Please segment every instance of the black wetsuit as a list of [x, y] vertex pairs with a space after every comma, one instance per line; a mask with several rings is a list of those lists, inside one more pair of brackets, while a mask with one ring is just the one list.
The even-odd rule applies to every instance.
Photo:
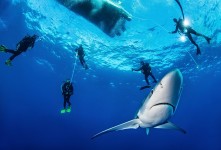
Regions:
[[197, 32], [190, 27], [188, 26], [189, 27], [185, 27], [183, 23], [183, 19], [179, 19], [177, 23], [176, 22], [176, 27], [175, 31], [171, 32], [173, 33], [177, 33], [178, 31], [178, 30], [183, 34], [184, 34], [188, 37], [192, 44], [194, 44], [197, 48], [198, 50], [199, 48], [198, 44], [196, 44], [196, 43], [193, 39], [191, 34], [198, 35]]
[[73, 87], [72, 83], [68, 82], [65, 82], [62, 86], [62, 94], [64, 97], [64, 102], [63, 107], [64, 105], [64, 109], [66, 109], [66, 103], [68, 103], [69, 108], [71, 105], [70, 100], [70, 96], [73, 95]]
[[7, 49], [6, 48], [5, 52], [14, 54], [8, 59], [11, 61], [16, 57], [22, 53], [22, 52], [26, 52], [29, 47], [32, 48], [34, 47], [34, 45], [36, 38], [34, 38], [30, 36], [25, 36], [18, 44], [17, 42], [16, 48], [16, 52], [15, 50]]
[[86, 69], [88, 69], [88, 67], [86, 63], [84, 58], [85, 54], [82, 46], [81, 46], [75, 50], [77, 52], [81, 65]]
[[205, 38], [209, 44], [211, 39], [211, 38], [208, 37], [202, 34], [198, 33], [193, 29], [189, 26], [185, 27], [184, 24], [183, 19], [179, 19], [176, 23], [176, 27], [175, 31], [171, 32], [173, 33], [177, 33], [178, 32], [183, 34], [187, 36], [191, 42], [191, 43], [195, 45], [197, 49], [197, 55], [200, 54], [201, 54], [201, 53], [200, 49], [198, 45], [193, 39], [191, 34], [193, 34], [197, 36], [201, 36]]
[[148, 77], [151, 76], [153, 78], [154, 82], [158, 82], [157, 81], [153, 74], [152, 73], [150, 65], [148, 63], [144, 63], [139, 69], [132, 69], [135, 71], [141, 71], [145, 76], [145, 80], [148, 85], [149, 85], [149, 82]]

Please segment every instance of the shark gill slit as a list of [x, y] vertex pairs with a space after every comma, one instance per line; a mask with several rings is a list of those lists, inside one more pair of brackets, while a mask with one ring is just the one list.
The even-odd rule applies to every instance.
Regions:
[[173, 113], [175, 110], [175, 106], [169, 103], [160, 103], [153, 105], [151, 108], [155, 106], [162, 105], [168, 105], [172, 107], [173, 109]]

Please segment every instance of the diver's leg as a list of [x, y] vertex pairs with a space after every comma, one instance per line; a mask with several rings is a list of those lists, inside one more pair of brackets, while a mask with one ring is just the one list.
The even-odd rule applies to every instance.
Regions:
[[197, 32], [191, 28], [190, 30], [189, 28], [189, 33], [193, 34], [197, 36], [201, 36], [205, 38], [205, 39], [208, 43], [209, 44], [210, 44], [211, 38], [209, 38], [209, 37]]
[[149, 84], [148, 76], [150, 75], [146, 74], [145, 74], [145, 80], [147, 84], [148, 86]]
[[70, 100], [70, 96], [68, 96], [67, 101], [69, 108], [71, 105]]
[[79, 57], [80, 62], [82, 66], [84, 66], [84, 62], [82, 57]]
[[5, 61], [5, 64], [9, 66], [13, 65], [11, 63], [12, 60], [20, 54], [21, 54], [21, 52], [15, 51], [14, 52], [14, 53], [10, 58]]
[[15, 50], [13, 54], [8, 60], [12, 61], [15, 57], [16, 57], [22, 53], [17, 51], [16, 51]]
[[0, 45], [0, 51], [3, 52], [10, 53], [14, 54], [16, 52], [14, 50], [8, 49], [3, 45]]
[[66, 108], [67, 96], [65, 94], [64, 97], [64, 101], [63, 106], [65, 110]]
[[82, 63], [85, 64], [85, 60], [83, 56], [82, 59]]
[[66, 95], [63, 95], [64, 100], [63, 105], [64, 108], [59, 112], [62, 114], [64, 114], [66, 111]]
[[153, 74], [151, 72], [150, 75], [153, 79], [156, 84], [157, 81]]
[[191, 42], [191, 43], [195, 45], [197, 49], [197, 54], [196, 52], [197, 55], [201, 54], [200, 48], [199, 47], [197, 43], [196, 45], [196, 43], [193, 39], [190, 33], [187, 33], [186, 35], [189, 39]]
[[84, 67], [87, 71], [88, 68], [88, 64], [87, 66], [86, 61], [84, 65], [86, 66]]
[[88, 69], [88, 67], [85, 61], [84, 56], [82, 60], [84, 68], [87, 69]]
[[69, 113], [71, 112], [71, 108], [70, 97], [72, 95], [67, 95], [67, 97], [66, 101], [68, 104], [68, 109], [67, 107], [66, 112], [70, 112]]
[[16, 51], [10, 49], [6, 49], [5, 52], [8, 53], [16, 54]]

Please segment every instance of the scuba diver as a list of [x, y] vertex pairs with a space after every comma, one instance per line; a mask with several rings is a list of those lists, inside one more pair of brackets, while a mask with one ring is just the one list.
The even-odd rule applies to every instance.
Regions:
[[[64, 109], [61, 110], [61, 113], [70, 112], [71, 112], [71, 107], [70, 98], [72, 94], [73, 96], [73, 86], [70, 80], [66, 80], [64, 84], [63, 84], [61, 88], [62, 94], [64, 97], [64, 101], [63, 105]], [[68, 103], [68, 107], [66, 110], [66, 103]]]
[[86, 69], [88, 69], [88, 67], [85, 61], [84, 57], [85, 55], [85, 54], [82, 46], [81, 43], [79, 47], [75, 49], [75, 53], [76, 51], [79, 58], [81, 65]]
[[7, 49], [4, 45], [0, 45], [0, 51], [3, 52], [10, 53], [13, 55], [8, 59], [6, 60], [5, 64], [9, 66], [13, 65], [11, 63], [12, 60], [23, 52], [26, 52], [28, 48], [33, 48], [35, 43], [36, 39], [38, 36], [36, 35], [30, 36], [29, 35], [25, 36], [18, 44], [17, 42], [16, 49], [16, 50]]
[[95, 25], [99, 28], [110, 37], [114, 37], [115, 35], [120, 36], [122, 31], [123, 33], [126, 29], [125, 27], [126, 21], [131, 21], [131, 16], [126, 10], [116, 3], [113, 2], [109, 0], [77, 0], [57, 0], [58, 2], [75, 13], [83, 17]]
[[173, 32], [169, 32], [173, 34], [178, 32], [180, 35], [181, 33], [188, 37], [191, 42], [191, 43], [195, 45], [197, 49], [197, 51], [196, 55], [202, 54], [201, 53], [200, 49], [198, 45], [193, 39], [191, 34], [193, 34], [197, 36], [201, 36], [205, 38], [209, 45], [210, 43], [211, 38], [208, 37], [204, 35], [197, 32], [189, 26], [185, 26], [184, 23], [184, 19], [181, 19], [181, 17], [178, 21], [175, 17], [173, 20], [176, 24], [176, 28]]
[[149, 83], [148, 76], [150, 75], [153, 79], [155, 84], [156, 82], [157, 84], [157, 81], [153, 74], [152, 73], [151, 68], [149, 64], [150, 63], [144, 63], [144, 61], [140, 61], [140, 66], [141, 64], [140, 68], [136, 69], [133, 69], [132, 67], [132, 71], [140, 71], [144, 74], [146, 83], [147, 83], [147, 86], [144, 86], [140, 88], [140, 90], [144, 90], [143, 89], [151, 87]]

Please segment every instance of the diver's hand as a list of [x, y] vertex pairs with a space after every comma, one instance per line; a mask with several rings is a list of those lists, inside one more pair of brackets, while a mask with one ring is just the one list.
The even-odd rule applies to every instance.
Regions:
[[174, 34], [177, 32], [173, 31], [172, 31], [167, 33]]

